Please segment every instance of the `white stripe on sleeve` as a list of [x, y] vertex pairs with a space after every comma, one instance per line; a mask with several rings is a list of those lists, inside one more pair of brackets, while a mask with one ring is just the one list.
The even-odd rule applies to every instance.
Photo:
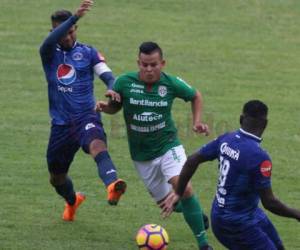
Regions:
[[97, 64], [93, 67], [93, 69], [95, 74], [99, 76], [104, 73], [107, 72], [112, 72], [112, 70], [108, 67], [106, 63], [102, 62], [101, 62]]

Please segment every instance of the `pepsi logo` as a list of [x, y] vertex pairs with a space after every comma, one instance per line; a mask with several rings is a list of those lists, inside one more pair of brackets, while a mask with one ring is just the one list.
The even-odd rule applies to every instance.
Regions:
[[68, 85], [74, 82], [76, 78], [76, 71], [74, 67], [72, 65], [68, 64], [61, 64], [58, 66], [57, 73], [57, 78], [60, 83], [64, 85]]
[[270, 177], [271, 176], [272, 166], [272, 165], [271, 161], [267, 160], [266, 160], [262, 162], [260, 166], [260, 171], [262, 175], [266, 177]]

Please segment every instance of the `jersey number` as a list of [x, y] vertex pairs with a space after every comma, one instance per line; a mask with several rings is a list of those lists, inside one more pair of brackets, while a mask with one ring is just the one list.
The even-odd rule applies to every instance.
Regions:
[[218, 187], [224, 187], [227, 177], [230, 167], [230, 162], [222, 156], [220, 156], [220, 160], [219, 177], [219, 182]]

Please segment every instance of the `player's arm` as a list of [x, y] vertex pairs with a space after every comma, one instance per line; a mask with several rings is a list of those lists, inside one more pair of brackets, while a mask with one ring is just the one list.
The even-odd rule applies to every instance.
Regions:
[[51, 54], [53, 49], [59, 41], [68, 31], [73, 25], [75, 25], [78, 20], [88, 11], [89, 11], [91, 6], [92, 6], [93, 2], [92, 0], [83, 0], [78, 9], [75, 12], [75, 14], [51, 31], [47, 38], [45, 39], [40, 48], [40, 54], [43, 59], [45, 59], [51, 57]]
[[193, 121], [193, 130], [198, 133], [204, 133], [205, 135], [209, 135], [209, 129], [207, 124], [203, 123], [202, 124], [201, 118], [202, 116], [203, 102], [201, 93], [197, 90], [196, 89], [196, 93], [194, 97], [191, 102], [192, 115]]
[[118, 94], [119, 98], [120, 99], [114, 99], [109, 96], [109, 100], [107, 101], [98, 101], [96, 104], [96, 108], [95, 106], [96, 111], [103, 112], [109, 114], [114, 114], [121, 110], [122, 106], [123, 82], [122, 77], [118, 77], [114, 83], [112, 91], [117, 94]]
[[97, 61], [93, 68], [96, 75], [103, 81], [107, 88], [107, 90], [105, 96], [110, 98], [112, 102], [121, 102], [121, 98], [119, 94], [115, 91], [113, 89], [115, 78], [112, 72], [112, 71], [107, 65], [105, 61], [104, 57], [102, 57], [100, 53], [97, 53], [96, 59]]
[[259, 195], [264, 208], [277, 215], [285, 217], [294, 218], [300, 221], [300, 211], [289, 207], [283, 203], [276, 197], [274, 195], [271, 187], [263, 189], [259, 189]]
[[122, 106], [122, 102], [112, 101], [110, 98], [109, 101], [101, 101], [101, 100], [96, 102], [96, 105], [95, 110], [99, 112], [103, 112], [109, 114], [114, 114], [121, 110]]
[[59, 41], [68, 31], [78, 20], [79, 18], [76, 16], [74, 15], [72, 16], [60, 25], [58, 26], [50, 32], [48, 36], [43, 42], [40, 48], [40, 54], [42, 58], [44, 57], [51, 56], [52, 51], [53, 49]]
[[198, 133], [203, 133], [206, 135], [210, 134], [209, 133], [209, 129], [207, 124], [203, 123], [202, 122], [202, 118], [203, 102], [201, 93], [186, 82], [182, 79], [178, 77], [172, 79], [174, 79], [174, 87], [176, 95], [176, 97], [178, 97], [186, 101], [191, 101], [191, 105], [193, 122], [193, 130]]
[[187, 184], [194, 174], [196, 170], [203, 162], [215, 160], [219, 154], [219, 148], [220, 140], [226, 135], [223, 135], [205, 145], [201, 147], [201, 149], [197, 151], [193, 154], [189, 156], [182, 169], [179, 178], [177, 186], [174, 193], [173, 191], [164, 202], [163, 201], [161, 206], [162, 210], [162, 214], [164, 218], [170, 215], [176, 203], [180, 199], [184, 192]]
[[189, 156], [188, 157], [187, 161], [186, 161], [180, 174], [178, 184], [176, 188], [175, 193], [180, 197], [182, 196], [184, 192], [189, 181], [192, 177], [200, 164], [207, 161], [204, 157], [200, 152], [195, 152], [195, 153]]
[[163, 217], [168, 217], [172, 212], [176, 204], [183, 195], [184, 192], [189, 181], [192, 177], [200, 164], [207, 161], [204, 157], [200, 152], [197, 152], [189, 156], [183, 167], [179, 176], [179, 178], [177, 186], [174, 192], [171, 193], [160, 205], [162, 211], [161, 213]]

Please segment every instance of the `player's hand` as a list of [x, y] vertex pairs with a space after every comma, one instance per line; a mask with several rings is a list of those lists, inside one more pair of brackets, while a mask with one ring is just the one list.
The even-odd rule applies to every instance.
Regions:
[[101, 112], [106, 108], [108, 107], [108, 102], [106, 101], [98, 101], [96, 102], [95, 111], [100, 112]]
[[92, 5], [93, 5], [93, 0], [83, 0], [80, 5], [78, 9], [76, 10], [74, 15], [80, 18], [86, 14], [86, 12], [90, 10]]
[[116, 102], [120, 103], [121, 102], [121, 98], [119, 94], [116, 92], [112, 90], [107, 90], [106, 94], [105, 95], [105, 96], [110, 98], [112, 102]]
[[179, 201], [180, 198], [175, 192], [171, 192], [166, 199], [160, 204], [160, 208], [162, 209], [161, 214], [163, 218], [169, 217], [172, 212], [173, 212], [175, 204]]
[[197, 133], [204, 134], [206, 136], [208, 136], [210, 132], [209, 129], [208, 125], [204, 123], [198, 122], [194, 124], [193, 127], [193, 131]]

